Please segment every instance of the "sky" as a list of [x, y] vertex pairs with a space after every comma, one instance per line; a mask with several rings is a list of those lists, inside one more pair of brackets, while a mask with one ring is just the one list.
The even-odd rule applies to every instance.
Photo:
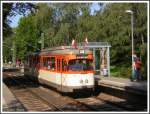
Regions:
[[[9, 25], [10, 25], [10, 27], [14, 28], [18, 26], [18, 23], [21, 17], [24, 17], [21, 15], [17, 15], [15, 16], [14, 16], [10, 18], [11, 22]], [[97, 3], [93, 3], [91, 7], [91, 14], [94, 14], [94, 11], [96, 11], [100, 9], [99, 5]]]

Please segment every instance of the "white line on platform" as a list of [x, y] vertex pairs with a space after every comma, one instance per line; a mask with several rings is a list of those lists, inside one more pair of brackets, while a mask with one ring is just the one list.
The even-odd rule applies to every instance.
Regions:
[[112, 83], [121, 84], [119, 85], [124, 85], [125, 87], [125, 83], [118, 82], [107, 80], [102, 80], [99, 82], [103, 81], [102, 82], [104, 81]]

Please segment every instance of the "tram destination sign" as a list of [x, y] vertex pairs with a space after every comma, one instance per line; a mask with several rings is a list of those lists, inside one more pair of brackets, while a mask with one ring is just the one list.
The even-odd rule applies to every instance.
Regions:
[[86, 54], [77, 54], [76, 57], [78, 59], [85, 59], [89, 56]]

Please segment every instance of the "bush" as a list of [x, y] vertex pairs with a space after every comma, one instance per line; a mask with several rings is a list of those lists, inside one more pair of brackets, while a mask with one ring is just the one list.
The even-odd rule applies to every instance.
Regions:
[[118, 77], [126, 78], [130, 78], [132, 70], [132, 68], [128, 66], [128, 67], [123, 66], [119, 65], [120, 66], [111, 66], [110, 69], [111, 76]]

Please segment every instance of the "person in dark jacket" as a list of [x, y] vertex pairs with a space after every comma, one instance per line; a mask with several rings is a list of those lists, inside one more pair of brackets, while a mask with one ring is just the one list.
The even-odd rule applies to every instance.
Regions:
[[140, 60], [141, 59], [137, 57], [136, 61], [135, 62], [135, 72], [136, 78], [137, 80], [141, 80], [142, 76], [141, 78], [141, 72], [140, 74], [142, 63]]

